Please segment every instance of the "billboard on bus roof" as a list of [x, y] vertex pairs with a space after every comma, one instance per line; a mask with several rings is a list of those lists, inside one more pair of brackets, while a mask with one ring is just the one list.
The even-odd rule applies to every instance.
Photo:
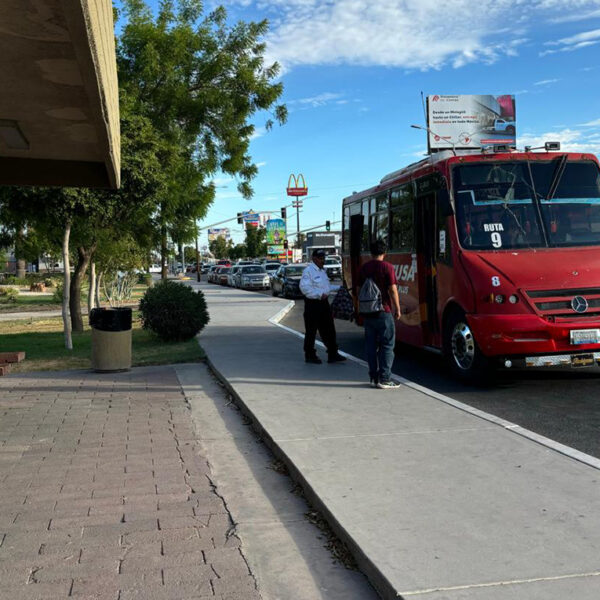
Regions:
[[513, 95], [432, 95], [427, 97], [428, 129], [428, 151], [457, 148], [475, 149], [496, 144], [516, 146], [516, 120], [515, 99]]

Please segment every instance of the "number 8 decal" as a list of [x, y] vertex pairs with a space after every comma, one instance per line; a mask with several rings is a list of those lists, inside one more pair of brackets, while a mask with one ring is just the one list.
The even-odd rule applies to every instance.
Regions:
[[491, 279], [491, 282], [494, 287], [498, 287], [501, 285], [500, 280], [501, 279], [497, 276], [493, 276]]

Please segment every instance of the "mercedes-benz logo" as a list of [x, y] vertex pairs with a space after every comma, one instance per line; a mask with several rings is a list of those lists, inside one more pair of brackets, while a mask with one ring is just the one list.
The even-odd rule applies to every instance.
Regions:
[[582, 313], [587, 311], [589, 305], [587, 301], [584, 297], [578, 296], [574, 296], [571, 302], [571, 306], [574, 311], [578, 313]]

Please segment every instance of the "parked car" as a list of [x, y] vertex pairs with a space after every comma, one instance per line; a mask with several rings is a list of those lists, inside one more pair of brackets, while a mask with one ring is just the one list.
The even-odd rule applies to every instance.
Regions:
[[326, 257], [324, 265], [324, 269], [328, 275], [329, 279], [341, 278], [342, 274], [342, 266], [340, 262], [334, 258]]
[[265, 269], [270, 277], [271, 278], [281, 266], [282, 265], [278, 262], [268, 262], [263, 265]]
[[149, 273], [161, 273], [161, 265], [159, 264], [154, 263], [150, 265], [149, 269]]
[[245, 289], [269, 289], [270, 285], [269, 277], [266, 271], [262, 265], [247, 265], [245, 266], [241, 266], [236, 276], [236, 282], [238, 288]]
[[227, 286], [228, 284], [228, 275], [231, 271], [231, 267], [220, 267], [219, 270], [219, 274], [218, 274], [216, 283], [221, 284], [219, 285]]
[[217, 261], [217, 266], [227, 266], [227, 267], [231, 266], [231, 261], [228, 259], [221, 259]]
[[215, 265], [211, 267], [210, 268], [208, 272], [207, 279], [208, 283], [216, 283], [216, 278], [218, 275], [218, 273], [221, 268], [220, 266]]
[[234, 265], [229, 271], [227, 275], [228, 277], [228, 281], [227, 285], [231, 287], [236, 287], [235, 278], [235, 276], [240, 269], [241, 267], [237, 265]]
[[282, 265], [273, 276], [271, 282], [272, 295], [277, 296], [281, 294], [284, 298], [302, 297], [299, 286], [300, 279], [304, 270], [308, 265], [306, 264], [294, 264], [290, 265]]
[[204, 274], [208, 273], [209, 270], [212, 265], [211, 265], [207, 263], [201, 265], [201, 274]]
[[255, 263], [251, 260], [239, 260], [236, 264], [239, 266], [252, 265]]

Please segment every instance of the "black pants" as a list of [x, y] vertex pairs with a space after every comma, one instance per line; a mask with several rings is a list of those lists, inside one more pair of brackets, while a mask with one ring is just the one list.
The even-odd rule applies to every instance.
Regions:
[[305, 299], [304, 319], [305, 327], [304, 352], [307, 357], [316, 355], [315, 346], [315, 339], [318, 330], [321, 340], [325, 345], [330, 356], [336, 356], [338, 349], [336, 339], [336, 334], [334, 322], [328, 300], [317, 300]]

